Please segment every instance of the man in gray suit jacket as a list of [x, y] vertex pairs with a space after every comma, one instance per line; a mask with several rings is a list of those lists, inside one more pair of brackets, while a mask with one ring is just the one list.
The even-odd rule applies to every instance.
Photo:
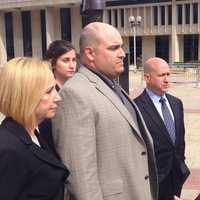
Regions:
[[123, 43], [122, 39], [118, 31], [110, 25], [98, 22], [94, 22], [86, 26], [83, 30], [80, 37], [80, 61], [82, 65], [79, 70], [63, 87], [60, 93], [63, 100], [60, 104], [56, 115], [53, 121], [53, 135], [56, 148], [62, 160], [71, 172], [68, 181], [66, 185], [72, 199], [79, 200], [157, 200], [157, 174], [155, 164], [154, 150], [151, 137], [146, 127], [139, 111], [135, 104], [131, 102], [128, 96], [115, 81], [124, 70], [123, 61], [125, 54], [122, 47]]

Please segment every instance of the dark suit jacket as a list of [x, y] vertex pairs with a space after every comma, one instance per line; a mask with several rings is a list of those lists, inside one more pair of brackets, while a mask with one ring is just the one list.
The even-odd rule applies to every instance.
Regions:
[[180, 163], [184, 161], [185, 143], [184, 139], [185, 131], [184, 125], [183, 108], [182, 102], [177, 98], [171, 95], [167, 94], [166, 95], [172, 110], [174, 116], [175, 122], [176, 133], [176, 137], [175, 146], [172, 142], [163, 121], [154, 105], [152, 101], [148, 95], [145, 90], [142, 94], [134, 100], [140, 110], [142, 114], [148, 129], [152, 136], [154, 143], [156, 157], [157, 165], [158, 169], [159, 181], [160, 182], [168, 175], [171, 170], [176, 170], [176, 173], [178, 173], [180, 178], [180, 182], [182, 182], [183, 176]]
[[0, 200], [62, 200], [63, 198], [63, 190], [64, 182], [67, 177], [69, 173], [63, 164], [58, 160], [48, 151], [47, 147], [40, 147], [33, 142], [23, 126], [18, 123], [10, 118], [6, 118], [2, 123], [0, 127]]
[[196, 200], [200, 200], [200, 194], [194, 199]]

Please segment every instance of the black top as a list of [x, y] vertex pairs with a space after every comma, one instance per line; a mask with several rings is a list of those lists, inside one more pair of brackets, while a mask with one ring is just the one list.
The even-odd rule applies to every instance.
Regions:
[[[68, 177], [69, 173], [65, 166], [50, 152], [47, 145], [41, 145], [41, 147], [34, 143], [25, 128], [17, 122], [11, 118], [5, 118], [0, 126], [0, 164], [0, 200], [32, 200], [30, 199], [38, 200], [63, 200], [64, 196], [64, 180]], [[42, 138], [38, 139], [41, 141]]]

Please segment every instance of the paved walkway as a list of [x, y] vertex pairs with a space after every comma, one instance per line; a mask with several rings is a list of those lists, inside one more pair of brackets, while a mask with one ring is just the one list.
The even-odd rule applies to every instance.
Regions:
[[[183, 101], [184, 107], [185, 123], [186, 133], [185, 137], [186, 143], [186, 161], [191, 171], [191, 174], [184, 185], [182, 196], [187, 199], [194, 199], [200, 192], [200, 83], [198, 87], [196, 83], [196, 76], [192, 73], [184, 72], [186, 73], [172, 74], [172, 82], [171, 87], [169, 92], [175, 96], [179, 97]], [[130, 96], [133, 98], [141, 93], [145, 85], [141, 80], [141, 72], [133, 73], [135, 72], [130, 72], [130, 77], [129, 81], [130, 89]]]

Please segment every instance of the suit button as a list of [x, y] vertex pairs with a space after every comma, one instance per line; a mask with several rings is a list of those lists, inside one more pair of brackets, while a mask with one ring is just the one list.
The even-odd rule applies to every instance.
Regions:
[[145, 150], [144, 152], [141, 152], [141, 155], [146, 155], [146, 154]]
[[147, 175], [143, 178], [146, 180], [150, 177]]

